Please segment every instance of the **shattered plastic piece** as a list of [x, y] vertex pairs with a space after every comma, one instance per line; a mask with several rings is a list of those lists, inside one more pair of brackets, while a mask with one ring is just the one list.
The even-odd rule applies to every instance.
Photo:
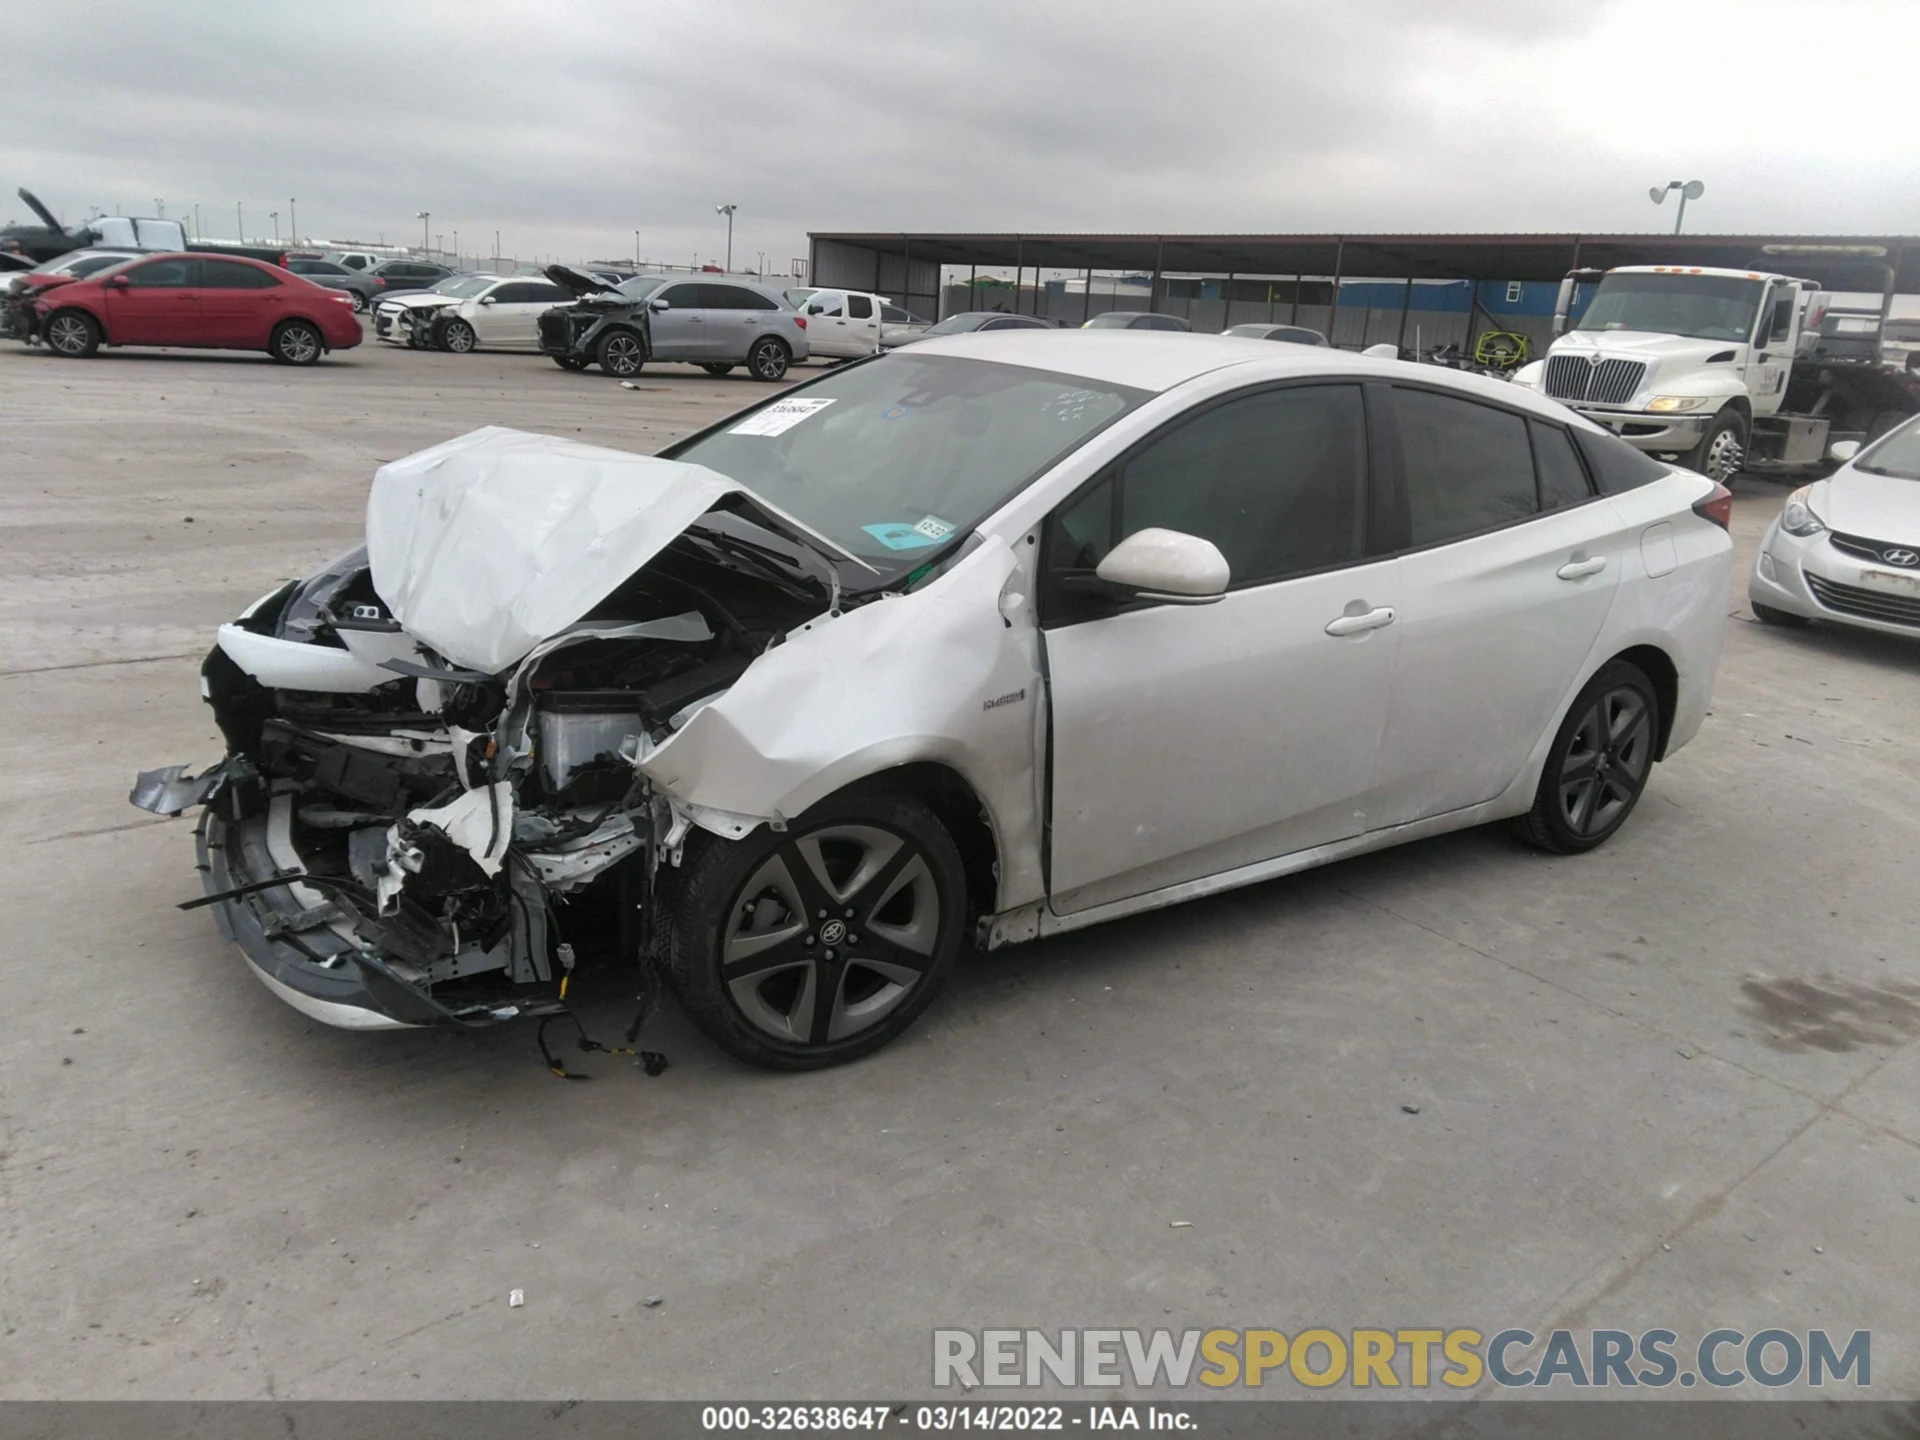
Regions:
[[1410, 1115], [1419, 1115], [1421, 1107], [1415, 1104], [1406, 1103], [1401, 1106], [1403, 1112]]
[[524, 1290], [517, 1288], [510, 1290], [508, 1302], [510, 1308], [521, 1308], [525, 1302]]
[[651, 1295], [646, 1297], [643, 1303], [646, 1308], [659, 1308], [663, 1303], [663, 1297], [659, 1295]]
[[1170, 1228], [1193, 1228], [1193, 1222], [1180, 1220], [1170, 1221]]
[[204, 803], [218, 787], [223, 779], [222, 768], [217, 767], [197, 777], [189, 774], [186, 765], [175, 765], [158, 769], [140, 772], [128, 797], [133, 805], [156, 814], [175, 817], [187, 808]]

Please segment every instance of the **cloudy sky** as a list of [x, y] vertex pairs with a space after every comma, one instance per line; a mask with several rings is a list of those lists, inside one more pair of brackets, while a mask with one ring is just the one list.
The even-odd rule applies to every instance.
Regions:
[[464, 249], [573, 258], [642, 255], [676, 263], [719, 260], [726, 233], [715, 204], [737, 203], [734, 260], [804, 256], [807, 230], [1197, 231], [1660, 230], [1673, 221], [1646, 198], [1650, 183], [1702, 178], [1708, 193], [1688, 209], [1689, 230], [1920, 233], [1920, 128], [1906, 71], [1920, 47], [1920, 5], [1908, 0], [1588, 0], [1243, 0], [656, 0], [643, 4], [554, 0], [64, 1], [9, 6], [0, 44], [0, 220], [30, 218], [11, 196], [24, 183], [74, 223], [100, 209], [199, 214], [206, 234], [231, 236], [239, 201], [251, 234], [287, 233], [294, 196], [303, 235], [410, 242], [429, 228]]

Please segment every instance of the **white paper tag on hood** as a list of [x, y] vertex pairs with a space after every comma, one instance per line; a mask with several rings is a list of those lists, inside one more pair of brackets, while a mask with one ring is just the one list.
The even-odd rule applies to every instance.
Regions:
[[408, 634], [461, 667], [495, 675], [520, 661], [535, 645], [581, 619], [722, 498], [744, 487], [705, 467], [647, 457], [543, 435], [491, 426], [383, 466], [376, 472], [367, 507], [367, 543], [373, 587]]

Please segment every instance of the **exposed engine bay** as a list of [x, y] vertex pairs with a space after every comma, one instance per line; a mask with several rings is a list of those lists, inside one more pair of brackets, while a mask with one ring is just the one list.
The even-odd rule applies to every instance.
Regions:
[[[577, 534], [581, 497], [550, 496], [555, 533], [537, 533], [525, 496], [544, 455], [564, 442], [492, 430], [383, 469], [369, 508], [369, 546], [265, 597], [224, 628], [202, 668], [202, 689], [228, 745], [226, 760], [198, 777], [177, 766], [142, 774], [131, 799], [163, 815], [202, 803], [198, 862], [218, 923], [281, 998], [328, 1023], [360, 1028], [452, 1022], [468, 1025], [560, 1010], [575, 965], [644, 965], [655, 876], [683, 843], [693, 817], [670, 803], [637, 767], [789, 632], [841, 604], [835, 561], [783, 536], [712, 472], [629, 456], [586, 482], [597, 536]], [[572, 565], [550, 563], [555, 546], [575, 555]], [[629, 574], [618, 557], [652, 554]], [[636, 483], [656, 473], [663, 472], [657, 494]]]

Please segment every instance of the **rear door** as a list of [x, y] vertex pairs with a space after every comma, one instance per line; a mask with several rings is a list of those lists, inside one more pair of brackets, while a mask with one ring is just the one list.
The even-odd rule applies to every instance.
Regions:
[[109, 285], [105, 290], [109, 337], [115, 344], [167, 345], [201, 345], [205, 339], [201, 316], [201, 293], [198, 283], [200, 261], [185, 256], [148, 261], [122, 272], [128, 282], [125, 288]]
[[1566, 428], [1444, 390], [1401, 385], [1390, 390], [1398, 440], [1394, 526], [1400, 529], [1398, 655], [1380, 764], [1377, 827], [1403, 824], [1492, 800], [1510, 785], [1564, 702], [1599, 636], [1625, 569], [1627, 537], [1613, 508], [1596, 493]]
[[[1359, 834], [1364, 828], [1393, 670], [1396, 561], [1367, 559], [1365, 490], [1368, 448], [1360, 384], [1316, 383], [1241, 393], [1174, 421], [1057, 510], [1046, 524], [1040, 611], [1051, 711], [1049, 890], [1056, 913], [1070, 913]], [[1233, 575], [1225, 598], [1206, 605], [1149, 603], [1112, 596], [1092, 574], [1100, 559], [1124, 536], [1152, 526], [1210, 539], [1227, 559]]]
[[846, 336], [850, 352], [857, 355], [867, 355], [875, 352], [879, 347], [881, 321], [879, 304], [872, 295], [850, 292], [846, 298]]
[[204, 344], [220, 348], [265, 349], [273, 327], [285, 308], [286, 287], [266, 270], [234, 261], [205, 258], [200, 261], [200, 310]]
[[705, 307], [706, 324], [713, 360], [736, 363], [744, 362], [753, 342], [767, 326], [769, 312], [778, 311], [780, 307], [770, 299], [742, 286], [708, 282], [701, 285]]
[[[650, 355], [654, 360], [704, 362], [712, 357], [706, 334], [706, 317], [701, 284], [694, 282], [683, 282], [667, 286], [650, 297], [648, 318]], [[665, 300], [667, 309], [653, 309], [653, 304]]]

